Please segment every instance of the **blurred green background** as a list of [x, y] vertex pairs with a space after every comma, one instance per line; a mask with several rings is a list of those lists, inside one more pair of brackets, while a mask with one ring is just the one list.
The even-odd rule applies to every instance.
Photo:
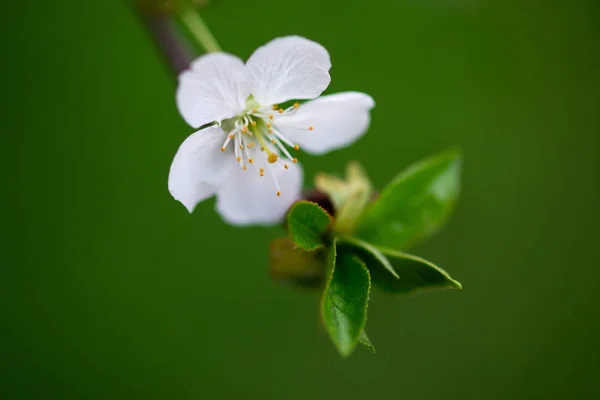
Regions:
[[414, 251], [446, 268], [466, 289], [397, 298], [375, 292], [370, 305], [368, 331], [379, 353], [374, 356], [362, 347], [348, 360], [341, 359], [318, 323], [318, 296], [285, 288], [269, 280], [267, 264], [268, 242], [283, 232], [278, 227], [237, 229], [224, 224], [213, 210], [214, 201], [203, 202], [192, 215], [169, 195], [166, 182], [170, 163], [180, 143], [191, 132], [174, 108], [174, 78], [157, 54], [143, 27], [125, 3], [109, 1], [6, 1], [0, 7], [2, 58], [2, 236], [0, 364], [0, 399], [197, 399], [201, 398], [320, 399], [402, 398], [413, 399], [599, 398], [600, 269], [597, 260], [599, 230], [600, 42], [598, 1], [450, 0], [306, 1], [286, 2], [219, 0], [203, 15], [224, 49], [246, 59], [256, 47], [279, 35], [300, 34], [322, 43], [332, 54], [332, 83], [328, 91], [359, 90], [371, 94], [377, 102], [370, 132], [356, 145], [324, 157], [302, 156], [308, 186], [316, 171], [341, 171], [350, 158], [364, 162], [374, 182], [381, 187], [406, 165], [455, 144], [465, 150], [464, 191], [457, 211], [442, 234]]

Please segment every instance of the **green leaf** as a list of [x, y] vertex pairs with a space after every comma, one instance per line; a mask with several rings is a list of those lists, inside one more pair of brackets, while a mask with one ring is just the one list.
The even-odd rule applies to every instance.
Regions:
[[288, 238], [276, 238], [271, 242], [269, 258], [270, 270], [270, 274], [273, 279], [280, 282], [304, 288], [310, 288], [321, 287], [324, 282], [326, 266], [322, 252], [308, 252], [301, 250]]
[[338, 246], [339, 252], [356, 255], [364, 262], [365, 262], [369, 270], [381, 269], [386, 271], [392, 279], [399, 279], [399, 276], [392, 265], [385, 256], [379, 249], [372, 245], [359, 239], [347, 237], [338, 238]]
[[397, 251], [386, 249], [380, 249], [385, 256], [393, 266], [400, 276], [400, 279], [395, 279], [382, 269], [374, 269], [370, 270], [373, 283], [379, 287], [389, 292], [401, 294], [406, 294], [421, 290], [432, 289], [462, 289], [462, 285], [457, 281], [451, 278], [446, 272], [429, 261], [413, 255]]
[[370, 290], [370, 275], [365, 265], [357, 257], [346, 255], [337, 256], [335, 242], [332, 246], [329, 259], [331, 270], [321, 303], [321, 312], [324, 325], [331, 339], [342, 356], [348, 357], [357, 345], [363, 331], [367, 316], [367, 307]]
[[376, 353], [375, 347], [372, 344], [364, 329], [363, 330], [359, 339], [359, 342], [365, 346], [374, 354]]
[[322, 237], [332, 221], [331, 217], [325, 210], [315, 203], [307, 201], [297, 201], [291, 208], [287, 216], [288, 227], [291, 238], [296, 245], [303, 250], [312, 251], [317, 249], [323, 247]]
[[379, 198], [366, 212], [358, 227], [356, 235], [376, 245], [393, 248], [404, 248], [418, 241], [425, 239], [439, 230], [452, 212], [460, 191], [460, 174], [462, 158], [459, 150], [450, 150], [428, 159], [419, 162], [410, 167], [395, 178], [382, 192]]

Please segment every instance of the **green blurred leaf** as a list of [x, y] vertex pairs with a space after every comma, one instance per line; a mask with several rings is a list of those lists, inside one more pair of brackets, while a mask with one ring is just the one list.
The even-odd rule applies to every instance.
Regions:
[[359, 342], [365, 346], [374, 354], [376, 353], [375, 347], [374, 347], [366, 333], [364, 329], [363, 330], [359, 339]]
[[381, 251], [376, 247], [359, 239], [347, 237], [338, 238], [338, 253], [344, 253], [358, 256], [367, 266], [369, 270], [380, 269], [387, 271], [392, 279], [399, 279], [399, 276], [392, 265]]
[[287, 216], [288, 227], [291, 238], [295, 244], [303, 250], [312, 251], [317, 249], [323, 247], [322, 237], [332, 221], [331, 217], [325, 210], [315, 203], [307, 201], [297, 201], [291, 208]]
[[321, 312], [324, 325], [331, 339], [342, 356], [348, 357], [357, 345], [363, 331], [367, 315], [367, 307], [370, 290], [370, 275], [364, 263], [354, 256], [344, 255], [337, 256], [335, 242], [331, 249], [329, 260], [331, 270], [321, 303]]
[[396, 177], [382, 192], [378, 200], [368, 209], [359, 225], [356, 235], [374, 244], [392, 248], [403, 248], [428, 237], [438, 231], [452, 212], [460, 191], [461, 153], [457, 150], [450, 150], [415, 164]]
[[270, 268], [270, 274], [273, 279], [281, 282], [305, 288], [310, 288], [321, 287], [324, 281], [326, 266], [323, 257], [322, 252], [307, 252], [300, 249], [288, 238], [276, 238], [271, 242], [269, 258]]
[[453, 279], [443, 270], [432, 263], [426, 260], [416, 256], [398, 251], [387, 249], [380, 249], [385, 256], [393, 266], [400, 276], [400, 279], [395, 279], [390, 276], [388, 272], [380, 268], [370, 270], [373, 283], [379, 287], [389, 292], [404, 294], [410, 293], [421, 290], [432, 289], [462, 289], [462, 285], [457, 281]]

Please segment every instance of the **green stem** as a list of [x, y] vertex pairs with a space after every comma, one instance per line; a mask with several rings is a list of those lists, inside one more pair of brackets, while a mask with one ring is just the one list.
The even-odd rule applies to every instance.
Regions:
[[194, 7], [189, 7], [180, 12], [180, 17], [183, 23], [201, 46], [208, 52], [220, 52], [221, 48], [200, 15]]

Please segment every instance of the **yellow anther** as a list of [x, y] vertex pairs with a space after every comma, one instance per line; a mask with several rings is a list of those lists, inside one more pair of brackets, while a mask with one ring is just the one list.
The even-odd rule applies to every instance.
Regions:
[[314, 129], [313, 126], [309, 126], [308, 130], [309, 128], [309, 131], [312, 131]]
[[284, 167], [285, 169], [289, 169], [289, 168], [288, 164], [285, 164]]
[[270, 164], [277, 162], [278, 158], [278, 155], [274, 153], [270, 153], [267, 159], [268, 163], [272, 163]]
[[240, 145], [240, 149], [244, 149], [244, 145]]
[[229, 139], [233, 139], [235, 135], [234, 134], [230, 134], [228, 137]]
[[264, 168], [260, 168], [259, 171], [260, 173], [264, 173]]
[[271, 128], [268, 129], [269, 133], [273, 133], [273, 129]]
[[298, 145], [294, 145], [294, 149], [297, 150], [301, 149], [300, 148], [300, 146]]
[[248, 160], [251, 165], [253, 163], [253, 159], [252, 158], [248, 158], [250, 159]]
[[260, 173], [260, 175], [258, 176], [263, 177], [264, 175], [264, 173]]
[[293, 107], [296, 109], [298, 109], [300, 105], [300, 104], [301, 103], [298, 102], [294, 103]]
[[277, 143], [275, 139], [272, 139], [271, 142], [272, 144], [276, 144]]
[[277, 196], [281, 196], [281, 192], [279, 190], [277, 193]]
[[238, 156], [237, 159], [238, 162], [242, 161], [241, 160], [241, 156]]
[[256, 124], [256, 121], [252, 121], [251, 124], [252, 126], [256, 126], [257, 122]]
[[281, 108], [278, 110], [279, 114], [281, 114], [285, 111]]
[[263, 146], [261, 146], [261, 151], [265, 151], [265, 147]]
[[243, 166], [243, 169], [244, 171], [248, 169], [247, 168], [246, 166]]
[[253, 108], [252, 111], [252, 113], [257, 113], [258, 109], [257, 111], [257, 108]]
[[225, 147], [221, 147], [221, 151], [224, 152], [225, 152], [226, 148], [225, 150]]
[[241, 131], [242, 133], [246, 133], [248, 128], [247, 129], [247, 125], [243, 125]]
[[273, 126], [269, 123], [267, 123], [266, 126], [267, 128], [271, 128]]
[[269, 115], [269, 119], [272, 120], [273, 120], [274, 116], [273, 115]]
[[253, 142], [250, 143], [246, 145], [247, 148], [251, 148], [255, 146], [255, 143]]
[[293, 158], [292, 162], [293, 160], [293, 163], [297, 163], [298, 162], [297, 158]]
[[280, 106], [276, 104], [272, 106], [273, 111], [274, 110], [277, 110], [279, 107]]

